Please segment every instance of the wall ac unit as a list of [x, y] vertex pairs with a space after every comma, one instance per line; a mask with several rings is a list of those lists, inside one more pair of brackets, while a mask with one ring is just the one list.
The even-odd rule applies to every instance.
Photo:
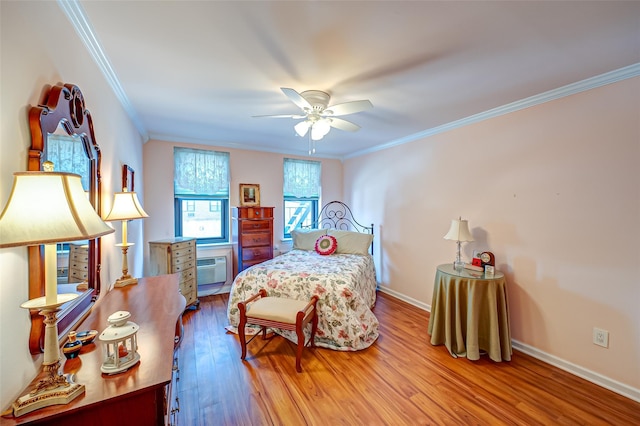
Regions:
[[227, 278], [227, 273], [226, 256], [215, 256], [217, 257], [212, 257], [197, 259], [197, 286], [218, 283], [224, 283]]

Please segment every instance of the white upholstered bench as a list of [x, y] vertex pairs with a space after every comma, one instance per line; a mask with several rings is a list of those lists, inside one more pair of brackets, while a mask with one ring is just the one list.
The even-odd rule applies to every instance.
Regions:
[[[309, 343], [309, 347], [315, 347], [314, 340], [318, 322], [316, 306], [319, 296], [313, 296], [310, 301], [306, 301], [277, 297], [268, 297], [266, 290], [262, 289], [256, 294], [242, 302], [238, 303], [240, 314], [240, 321], [238, 327], [238, 332], [242, 349], [241, 359], [246, 360], [246, 347], [258, 334], [254, 335], [247, 343], [245, 332], [245, 328], [248, 324], [261, 325], [262, 336], [266, 338], [266, 327], [296, 331], [297, 336], [296, 371], [301, 373], [301, 359], [303, 348]], [[305, 342], [304, 328], [311, 321], [311, 331], [309, 342]]]

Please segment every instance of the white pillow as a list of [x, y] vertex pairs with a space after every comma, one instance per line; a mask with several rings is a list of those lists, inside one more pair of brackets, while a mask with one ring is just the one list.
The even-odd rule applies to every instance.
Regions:
[[316, 229], [307, 231], [296, 229], [290, 232], [293, 242], [293, 249], [310, 250], [315, 250], [315, 244], [317, 239], [322, 236], [327, 234], [327, 229]]
[[369, 253], [369, 248], [373, 240], [373, 234], [362, 233], [351, 231], [346, 231], [329, 229], [327, 234], [335, 237], [337, 241], [338, 245], [336, 253], [341, 254], [361, 254], [365, 255]]

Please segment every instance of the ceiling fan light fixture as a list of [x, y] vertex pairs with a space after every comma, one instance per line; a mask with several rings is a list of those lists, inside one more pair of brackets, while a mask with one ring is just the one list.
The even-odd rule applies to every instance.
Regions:
[[320, 131], [319, 132], [315, 126], [312, 126], [311, 131], [311, 139], [315, 141], [320, 140], [321, 140], [324, 136]]
[[308, 135], [310, 146], [309, 154], [315, 152], [313, 142], [320, 140], [329, 133], [332, 127], [345, 131], [354, 132], [361, 128], [356, 124], [338, 117], [363, 111], [373, 107], [372, 103], [368, 100], [349, 101], [329, 106], [331, 97], [329, 93], [317, 90], [309, 90], [299, 93], [291, 88], [281, 87], [282, 92], [297, 106], [301, 109], [302, 114], [270, 115], [253, 117], [266, 117], [304, 119], [293, 126], [297, 136], [304, 137]]
[[309, 129], [311, 123], [307, 120], [298, 123], [293, 127], [296, 132], [300, 137], [304, 137], [307, 133]]
[[330, 130], [330, 119], [321, 119], [313, 123], [311, 130], [311, 136], [313, 140], [321, 140]]

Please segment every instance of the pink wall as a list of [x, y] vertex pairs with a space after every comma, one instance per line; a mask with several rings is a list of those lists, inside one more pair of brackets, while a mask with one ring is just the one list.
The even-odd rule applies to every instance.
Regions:
[[[114, 93], [56, 2], [3, 2], [1, 6], [0, 93], [1, 110], [0, 123], [0, 209], [5, 206], [12, 184], [14, 171], [26, 171], [28, 152], [31, 139], [27, 118], [28, 107], [39, 103], [43, 87], [61, 82], [76, 84], [82, 91], [88, 108], [92, 114], [96, 139], [102, 151], [102, 197], [103, 215], [107, 214], [111, 206], [114, 191], [121, 190], [121, 164], [128, 164], [141, 174], [136, 176], [136, 188], [143, 189], [142, 174], [142, 140]], [[27, 248], [0, 249], [0, 405], [4, 409], [13, 401], [35, 376], [39, 370], [42, 356], [32, 357], [27, 349], [30, 326], [29, 313], [19, 306], [28, 299], [28, 271]], [[120, 241], [121, 224], [116, 223], [116, 232], [102, 238], [102, 287], [105, 292], [122, 273], [122, 251], [114, 245]], [[137, 245], [129, 253], [130, 272], [136, 276], [142, 275], [142, 247]], [[137, 242], [142, 239], [142, 227], [134, 221], [129, 228], [129, 240]]]
[[[637, 242], [640, 238], [640, 103], [640, 78], [634, 78], [371, 154], [345, 161], [345, 198], [354, 199], [378, 226], [378, 270], [382, 288], [423, 306], [430, 305], [436, 265], [455, 260], [455, 243], [443, 239], [452, 218], [468, 219], [475, 242], [463, 245], [463, 256], [469, 260], [474, 249], [494, 251], [497, 267], [507, 275], [512, 337], [543, 357], [576, 366], [586, 372], [604, 376], [640, 397], [640, 253]], [[609, 349], [591, 343], [593, 326], [610, 331]]]
[[310, 157], [298, 157], [274, 153], [253, 151], [151, 140], [144, 145], [144, 168], [145, 194], [144, 206], [150, 217], [145, 220], [145, 242], [174, 236], [173, 203], [173, 146], [190, 147], [200, 149], [213, 149], [230, 153], [231, 179], [231, 206], [237, 206], [239, 202], [239, 183], [254, 183], [260, 185], [261, 205], [268, 206], [275, 206], [274, 215], [274, 245], [280, 246], [288, 245], [280, 241], [283, 235], [283, 158], [300, 158], [322, 162], [322, 201], [342, 200], [342, 164], [339, 160]]

